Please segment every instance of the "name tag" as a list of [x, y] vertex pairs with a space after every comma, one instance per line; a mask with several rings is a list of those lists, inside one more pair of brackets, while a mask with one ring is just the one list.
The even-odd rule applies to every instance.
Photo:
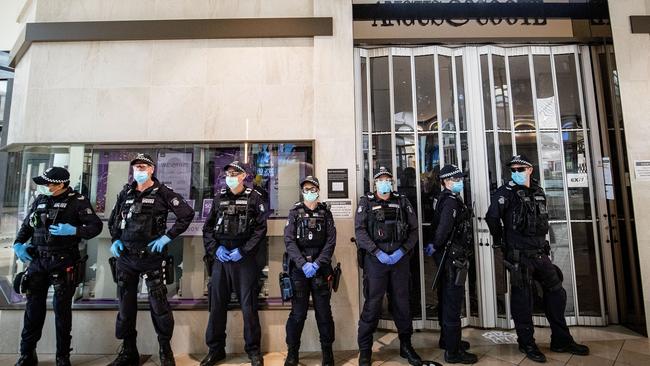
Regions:
[[134, 200], [135, 199], [129, 199], [125, 201], [125, 204], [133, 204]]
[[378, 210], [382, 208], [382, 206], [380, 205], [378, 206], [373, 206], [372, 208], [373, 212], [374, 210]]
[[155, 199], [153, 198], [144, 198], [142, 201], [143, 204], [153, 204], [155, 201]]
[[237, 205], [245, 205], [249, 202], [246, 200], [236, 200], [235, 203]]
[[42, 204], [40, 204], [36, 207], [40, 209], [42, 208], [46, 208], [47, 205], [44, 203]]
[[59, 203], [55, 203], [53, 206], [53, 207], [58, 208], [64, 208], [68, 205], [67, 204], [66, 202], [61, 202]]

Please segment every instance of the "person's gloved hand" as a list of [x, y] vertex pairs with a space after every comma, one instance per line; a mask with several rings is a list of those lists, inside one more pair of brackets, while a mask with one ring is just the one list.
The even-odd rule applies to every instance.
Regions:
[[63, 224], [50, 225], [49, 230], [50, 234], [60, 236], [69, 236], [76, 235], [77, 231], [76, 227], [66, 223], [61, 223]]
[[318, 263], [314, 262], [311, 263], [313, 268], [314, 268], [315, 273], [317, 272], [320, 267]]
[[315, 275], [316, 271], [312, 263], [308, 262], [302, 266], [302, 270], [305, 275], [307, 278], [311, 278]]
[[230, 253], [224, 246], [219, 246], [216, 252], [216, 256], [218, 260], [225, 263], [231, 260]]
[[404, 255], [404, 251], [400, 250], [402, 249], [398, 249], [390, 255], [390, 265], [395, 264], [401, 260]]
[[153, 241], [148, 244], [149, 249], [153, 252], [162, 252], [165, 247], [173, 240], [166, 235], [164, 235], [159, 238]]
[[124, 245], [120, 240], [116, 240], [111, 246], [110, 250], [114, 257], [118, 257], [120, 256], [120, 252], [124, 250]]
[[240, 261], [243, 257], [241, 253], [240, 252], [239, 248], [237, 248], [232, 251], [231, 251], [229, 256], [231, 261], [236, 262]]
[[30, 244], [16, 243], [15, 243], [13, 247], [13, 249], [16, 255], [21, 262], [25, 263], [25, 262], [33, 260], [33, 259], [27, 251], [27, 249], [32, 246]]
[[391, 265], [391, 259], [389, 255], [384, 252], [380, 250], [376, 253], [376, 255], [377, 259], [383, 264]]
[[425, 249], [425, 254], [428, 256], [433, 256], [436, 250], [433, 244], [431, 243], [429, 243]]

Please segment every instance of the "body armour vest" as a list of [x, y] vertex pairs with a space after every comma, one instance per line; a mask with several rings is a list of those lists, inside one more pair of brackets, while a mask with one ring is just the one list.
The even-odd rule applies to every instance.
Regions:
[[319, 204], [316, 210], [308, 212], [304, 207], [297, 208], [297, 213], [295, 225], [296, 229], [296, 241], [300, 249], [312, 248], [321, 249], [325, 244], [327, 236], [327, 224], [326, 220], [327, 216], [327, 210], [325, 205]]
[[369, 200], [368, 229], [370, 236], [375, 244], [383, 251], [390, 254], [399, 248], [407, 238], [407, 225], [404, 213], [400, 203], [400, 199], [396, 194], [388, 201], [377, 199], [374, 195], [368, 195]]
[[30, 220], [30, 225], [34, 230], [32, 236], [32, 244], [36, 246], [57, 246], [55, 242], [57, 238], [49, 233], [49, 226], [59, 223], [58, 219], [62, 216], [68, 205], [71, 195], [68, 195], [65, 199], [59, 202], [48, 202], [48, 198], [43, 198], [37, 203], [36, 208], [31, 215]]
[[526, 236], [543, 236], [547, 234], [549, 229], [549, 216], [547, 206], [546, 197], [542, 189], [538, 187], [534, 192], [523, 187], [519, 187], [513, 190], [515, 197], [512, 216], [512, 229]]
[[247, 187], [242, 196], [236, 197], [229, 197], [225, 188], [220, 191], [220, 200], [217, 215], [217, 220], [214, 233], [217, 240], [224, 240], [243, 241], [248, 239], [251, 235], [252, 221], [254, 218], [253, 209], [249, 206], [250, 196], [252, 189]]
[[120, 209], [121, 220], [118, 221], [122, 232], [121, 238], [127, 246], [137, 245], [139, 247], [145, 246], [150, 242], [165, 234], [166, 230], [166, 214], [155, 213], [154, 208], [156, 201], [161, 199], [157, 194], [159, 187], [151, 190], [147, 195], [143, 196], [141, 201], [137, 203], [137, 198], [138, 192], [134, 189], [129, 190]]

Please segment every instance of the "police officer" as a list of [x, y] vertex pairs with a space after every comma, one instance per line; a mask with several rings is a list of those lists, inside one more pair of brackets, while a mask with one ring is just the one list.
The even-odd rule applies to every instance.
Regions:
[[504, 264], [510, 273], [511, 283], [511, 310], [518, 338], [519, 350], [532, 360], [538, 362], [545, 362], [546, 358], [535, 343], [532, 317], [533, 293], [535, 286], [534, 281], [538, 282], [543, 290], [545, 313], [552, 331], [550, 347], [552, 351], [583, 355], [589, 354], [589, 347], [577, 344], [571, 336], [565, 320], [566, 293], [562, 285], [562, 271], [550, 261], [550, 247], [545, 239], [549, 229], [549, 218], [546, 199], [544, 191], [531, 176], [534, 164], [524, 155], [515, 155], [508, 164], [511, 172], [511, 181], [498, 188], [493, 195], [489, 209], [486, 215], [486, 220], [494, 240], [494, 247], [500, 247], [504, 253]]
[[442, 266], [438, 287], [439, 311], [439, 320], [441, 324], [440, 348], [445, 350], [445, 363], [455, 363], [472, 364], [478, 361], [477, 355], [466, 352], [470, 344], [461, 340], [461, 307], [465, 292], [465, 282], [469, 265], [469, 259], [473, 251], [473, 243], [471, 222], [472, 214], [460, 195], [464, 190], [463, 173], [456, 165], [445, 165], [440, 171], [439, 177], [443, 190], [435, 203], [433, 225], [435, 232], [432, 243], [428, 244], [425, 251], [428, 256], [434, 255], [438, 266]]
[[244, 325], [245, 350], [253, 366], [263, 366], [263, 360], [260, 347], [261, 339], [261, 331], [258, 313], [258, 300], [260, 268], [256, 260], [256, 254], [265, 241], [267, 226], [267, 204], [264, 193], [255, 188], [245, 187], [244, 182], [247, 175], [243, 165], [238, 161], [234, 161], [224, 167], [227, 188], [223, 188], [215, 198], [211, 210], [203, 228], [203, 238], [207, 257], [216, 259], [212, 265], [211, 278], [209, 285], [209, 318], [206, 333], [206, 343], [210, 350], [200, 364], [204, 366], [212, 366], [225, 358], [226, 326], [228, 304], [234, 291], [238, 297], [243, 315]]
[[359, 366], [371, 366], [373, 335], [377, 327], [381, 312], [383, 298], [388, 290], [391, 303], [391, 311], [398, 331], [400, 343], [400, 356], [407, 359], [410, 365], [419, 365], [423, 362], [411, 345], [411, 337], [413, 332], [409, 301], [410, 262], [409, 257], [417, 242], [417, 217], [408, 199], [403, 195], [393, 192], [393, 174], [384, 167], [380, 167], [379, 171], [374, 175], [375, 191], [360, 198], [355, 219], [355, 227], [356, 243], [363, 253], [363, 276], [365, 301], [358, 326]]
[[334, 357], [332, 347], [335, 334], [334, 324], [330, 304], [331, 295], [330, 284], [333, 274], [331, 260], [336, 244], [336, 230], [333, 217], [327, 206], [318, 201], [320, 187], [318, 179], [312, 176], [307, 176], [300, 183], [303, 201], [298, 203], [290, 210], [284, 232], [286, 249], [290, 262], [290, 276], [292, 281], [294, 294], [292, 300], [292, 308], [286, 326], [286, 340], [288, 351], [284, 366], [297, 366], [299, 361], [299, 352], [301, 335], [309, 306], [309, 298], [311, 293], [314, 306], [316, 321], [319, 330], [322, 353], [322, 366], [334, 366]]
[[[174, 324], [173, 314], [168, 300], [165, 274], [169, 269], [164, 268], [167, 264], [167, 246], [188, 228], [194, 216], [194, 211], [179, 194], [161, 183], [154, 177], [155, 163], [148, 154], [139, 154], [130, 162], [134, 180], [131, 184], [127, 184], [119, 194], [108, 223], [113, 243], [110, 249], [113, 255], [117, 258], [115, 270], [118, 284], [119, 311], [116, 322], [116, 337], [123, 340], [123, 345], [117, 357], [110, 365], [116, 366], [139, 365], [139, 355], [136, 344], [136, 326], [138, 285], [140, 276], [145, 281], [148, 289], [150, 311], [155, 330], [158, 336], [160, 361], [161, 365], [175, 365], [174, 356], [170, 345]], [[177, 217], [174, 224], [168, 231], [166, 226], [169, 210]]]
[[17, 366], [38, 365], [36, 347], [41, 335], [46, 315], [46, 303], [49, 287], [54, 286], [53, 306], [55, 315], [56, 337], [56, 366], [70, 365], [72, 314], [71, 310], [72, 300], [78, 283], [82, 283], [85, 260], [80, 259], [79, 244], [82, 239], [90, 239], [98, 235], [102, 229], [102, 223], [85, 197], [69, 187], [69, 171], [60, 167], [53, 167], [48, 169], [40, 176], [32, 178], [40, 194], [34, 201], [18, 232], [13, 248], [18, 258], [23, 262], [31, 261], [22, 279], [27, 298], [20, 348], [20, 356], [16, 363]]

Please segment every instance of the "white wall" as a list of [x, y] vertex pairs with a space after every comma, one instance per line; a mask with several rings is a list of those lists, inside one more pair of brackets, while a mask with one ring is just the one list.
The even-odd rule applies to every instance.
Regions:
[[21, 29], [21, 25], [17, 21], [18, 15], [21, 7], [25, 0], [0, 0], [0, 50], [5, 51], [11, 50]]
[[[650, 15], [650, 0], [609, 0], [609, 6], [619, 80], [627, 149], [627, 157], [632, 169], [633, 160], [650, 160], [650, 150], [647, 145], [650, 140], [650, 130], [648, 126], [648, 117], [650, 113], [650, 105], [648, 101], [650, 94], [650, 34], [631, 34], [629, 15]], [[634, 207], [634, 213], [643, 291], [643, 301], [646, 313], [647, 328], [650, 329], [650, 266], [646, 265], [650, 260], [650, 181], [637, 180], [632, 170], [630, 177]]]

